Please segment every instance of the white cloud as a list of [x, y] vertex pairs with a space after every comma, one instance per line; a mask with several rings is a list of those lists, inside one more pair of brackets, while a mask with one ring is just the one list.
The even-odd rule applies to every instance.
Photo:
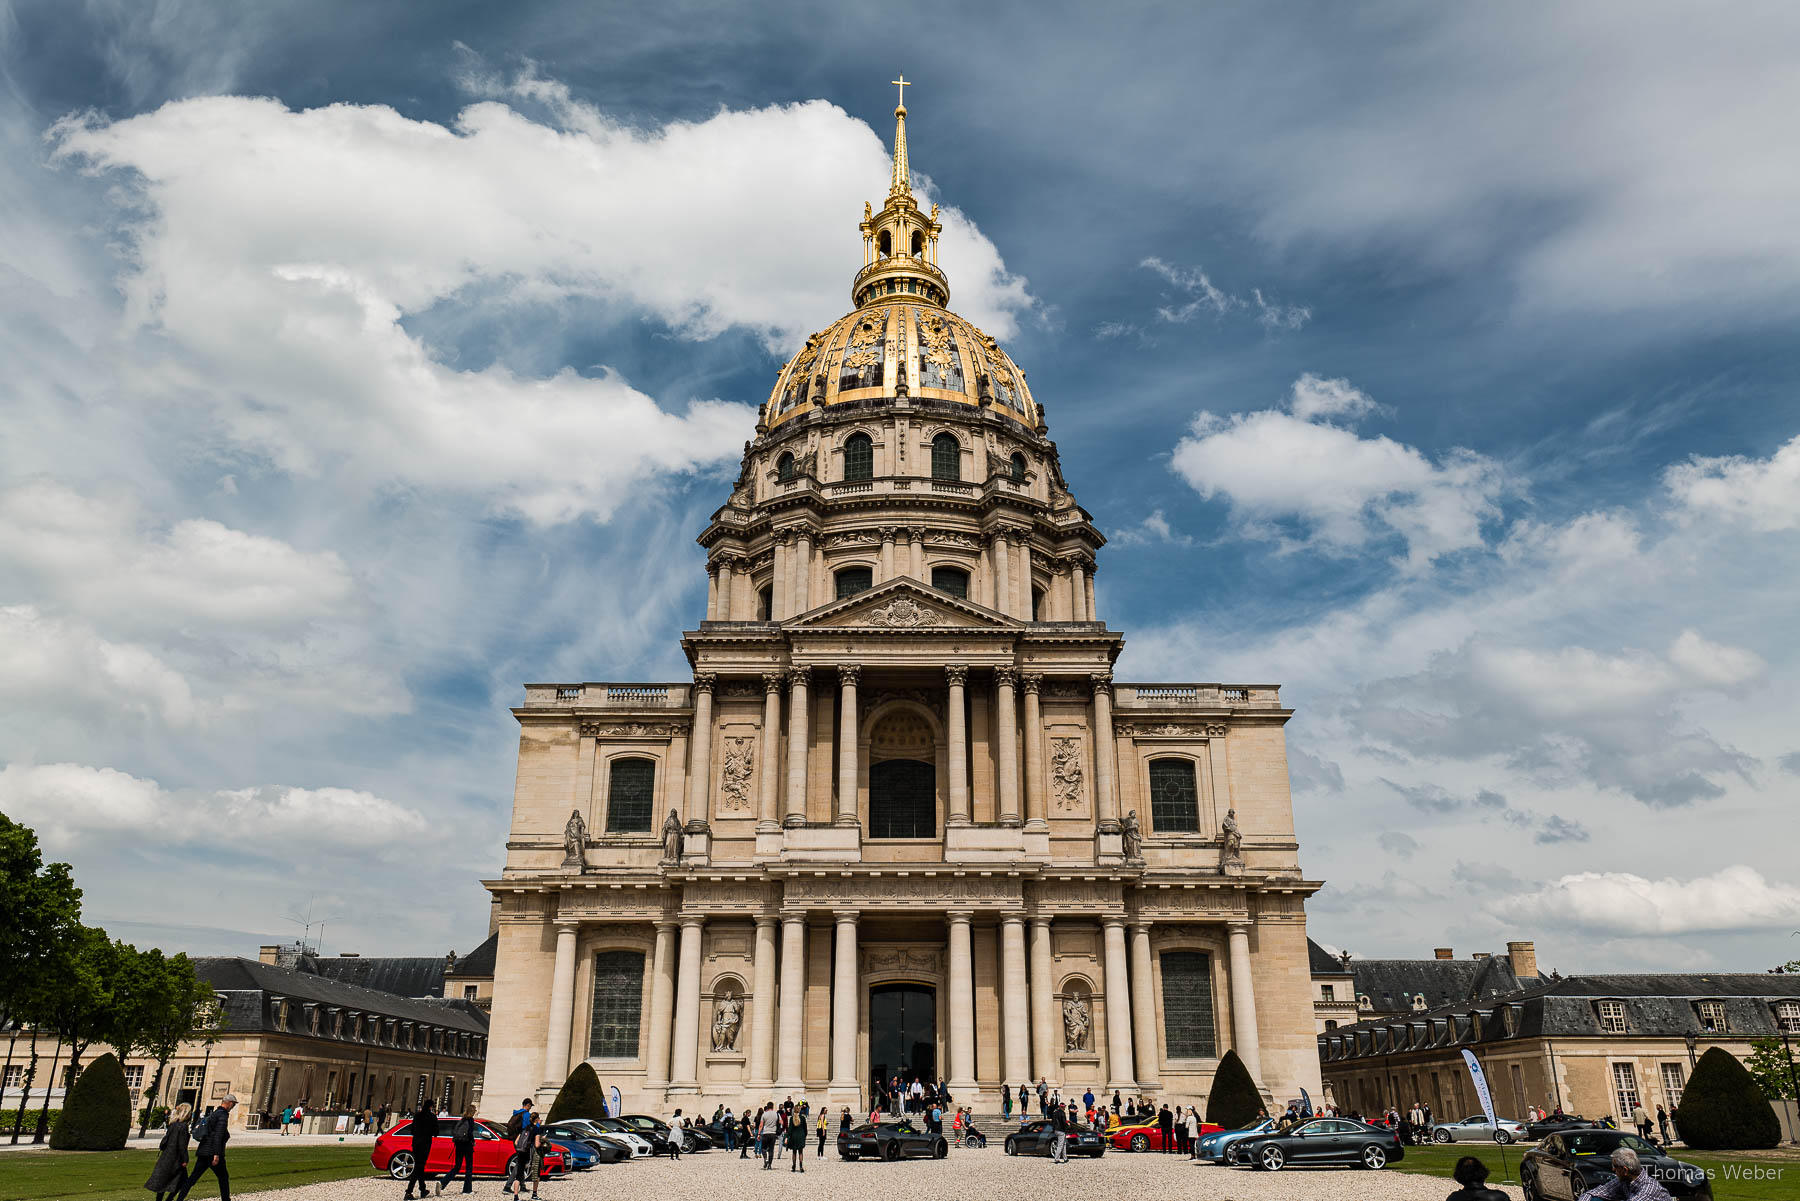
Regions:
[[115, 770], [70, 763], [32, 765], [13, 763], [0, 770], [0, 811], [36, 829], [50, 847], [63, 849], [91, 842], [130, 843], [149, 838], [162, 849], [182, 845], [229, 847], [254, 854], [287, 855], [298, 851], [391, 858], [417, 854], [416, 840], [428, 834], [431, 826], [421, 813], [365, 791], [336, 788], [263, 787], [207, 792], [170, 792], [155, 781]]
[[1699, 686], [1728, 691], [1740, 688], [1762, 678], [1768, 666], [1758, 655], [1746, 649], [1711, 642], [1692, 629], [1685, 629], [1669, 647], [1668, 657], [1672, 665]]
[[1694, 516], [1712, 516], [1741, 521], [1753, 529], [1763, 531], [1791, 531], [1800, 528], [1800, 436], [1794, 437], [1763, 460], [1740, 456], [1696, 457], [1667, 469], [1663, 479], [1668, 491]]
[[1192, 538], [1173, 529], [1162, 510], [1157, 508], [1136, 526], [1123, 529], [1114, 534], [1111, 541], [1119, 545], [1167, 544], [1187, 546], [1192, 544]]
[[1702, 876], [1685, 879], [1670, 877], [1654, 880], [1625, 872], [1583, 872], [1564, 876], [1539, 888], [1506, 898], [1492, 908], [1512, 921], [1536, 920], [1633, 935], [1673, 935], [1710, 931], [1738, 931], [1786, 926], [1800, 921], [1800, 887], [1768, 880], [1754, 868], [1739, 864]]
[[203, 721], [208, 707], [198, 701], [186, 676], [143, 645], [110, 641], [81, 621], [46, 615], [33, 605], [0, 606], [0, 698], [6, 698], [16, 719], [31, 708], [39, 713], [75, 708], [123, 712], [179, 731]]
[[[1246, 298], [1229, 294], [1217, 287], [1203, 269], [1178, 267], [1152, 255], [1141, 261], [1139, 267], [1152, 271], [1188, 298], [1176, 304], [1157, 307], [1158, 318], [1166, 323], [1185, 324], [1205, 313], [1221, 316], [1237, 311], [1255, 310], [1257, 321], [1269, 330], [1297, 330], [1311, 318], [1311, 308], [1269, 300], [1258, 287]], [[1096, 330], [1097, 336], [1112, 337], [1136, 328], [1118, 323], [1107, 323]]]
[[1405, 542], [1404, 566], [1417, 572], [1444, 555], [1483, 545], [1482, 525], [1500, 516], [1497, 501], [1508, 484], [1504, 473], [1492, 460], [1465, 449], [1451, 450], [1434, 463], [1418, 450], [1383, 436], [1367, 438], [1321, 417], [1356, 416], [1373, 410], [1375, 402], [1343, 380], [1322, 380], [1307, 374], [1294, 384], [1291, 413], [1272, 409], [1222, 416], [1203, 410], [1172, 453], [1173, 469], [1204, 497], [1224, 496], [1248, 535], [1278, 536], [1280, 522], [1299, 522], [1312, 543], [1340, 552], [1358, 549], [1379, 537], [1396, 536]]

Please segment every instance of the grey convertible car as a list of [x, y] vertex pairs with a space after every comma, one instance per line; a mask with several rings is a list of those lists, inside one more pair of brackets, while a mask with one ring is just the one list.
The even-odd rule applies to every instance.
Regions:
[[949, 1144], [945, 1138], [909, 1121], [895, 1120], [871, 1124], [866, 1123], [838, 1135], [837, 1150], [846, 1161], [862, 1158], [889, 1160], [908, 1158], [946, 1158]]
[[1431, 1138], [1435, 1143], [1468, 1142], [1494, 1142], [1508, 1144], [1529, 1138], [1525, 1124], [1516, 1120], [1502, 1117], [1497, 1119], [1497, 1125], [1488, 1121], [1484, 1115], [1479, 1114], [1454, 1122], [1437, 1123], [1432, 1127]]

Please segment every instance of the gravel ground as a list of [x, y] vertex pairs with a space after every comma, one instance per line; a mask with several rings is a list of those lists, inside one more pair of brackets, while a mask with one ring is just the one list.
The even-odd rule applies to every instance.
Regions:
[[[826, 1201], [886, 1201], [896, 1196], [930, 1197], [935, 1201], [986, 1201], [1023, 1194], [1080, 1197], [1134, 1197], [1152, 1201], [1360, 1201], [1440, 1201], [1457, 1186], [1443, 1178], [1361, 1169], [1290, 1169], [1276, 1173], [1198, 1165], [1176, 1155], [1110, 1153], [1096, 1161], [1075, 1158], [1061, 1167], [1041, 1158], [1008, 1158], [997, 1146], [982, 1150], [953, 1150], [947, 1161], [844, 1162], [829, 1148], [823, 1159], [808, 1152], [804, 1176], [782, 1167], [764, 1172], [757, 1161], [717, 1151], [670, 1160], [637, 1160], [543, 1182], [541, 1201], [625, 1201], [645, 1197], [660, 1201], [793, 1201], [816, 1198]], [[259, 1193], [257, 1201], [400, 1201], [404, 1184], [372, 1178]], [[476, 1196], [499, 1199], [499, 1181], [476, 1181]], [[460, 1184], [445, 1190], [445, 1198], [460, 1198]]]

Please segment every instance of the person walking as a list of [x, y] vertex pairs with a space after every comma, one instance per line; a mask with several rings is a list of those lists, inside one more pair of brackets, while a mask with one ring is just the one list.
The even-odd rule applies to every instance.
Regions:
[[817, 1157], [823, 1157], [829, 1126], [829, 1113], [827, 1107], [821, 1106], [816, 1124], [817, 1136]]
[[1173, 1115], [1166, 1101], [1161, 1107], [1157, 1117], [1157, 1122], [1161, 1135], [1162, 1149], [1163, 1153], [1171, 1153], [1175, 1150], [1173, 1142]]
[[173, 1109], [159, 1144], [158, 1159], [144, 1185], [145, 1189], [154, 1193], [158, 1201], [175, 1197], [185, 1181], [187, 1173], [187, 1157], [190, 1140], [189, 1117], [193, 1109], [190, 1104], [182, 1102]]
[[427, 1164], [439, 1126], [439, 1121], [434, 1106], [428, 1102], [421, 1102], [413, 1115], [409, 1131], [413, 1161], [411, 1172], [408, 1177], [405, 1197], [410, 1201], [414, 1196], [414, 1186], [417, 1185], [419, 1198], [430, 1196], [430, 1184], [427, 1174]]
[[520, 1128], [513, 1141], [515, 1150], [502, 1191], [522, 1196], [527, 1178], [531, 1184], [533, 1201], [536, 1201], [541, 1172], [541, 1146], [542, 1128], [535, 1113], [531, 1112], [528, 1100], [525, 1107], [514, 1115], [520, 1119]]
[[1052, 1124], [1053, 1136], [1051, 1152], [1051, 1162], [1067, 1164], [1067, 1134], [1068, 1122], [1066, 1113], [1060, 1106], [1049, 1112], [1049, 1118]]
[[446, 1184], [453, 1182], [459, 1168], [463, 1174], [463, 1193], [472, 1193], [472, 1172], [476, 1131], [476, 1107], [470, 1104], [453, 1125], [450, 1134], [453, 1152], [453, 1162], [451, 1168], [437, 1181], [435, 1195], [442, 1195]]
[[1672, 1141], [1670, 1135], [1670, 1120], [1669, 1115], [1663, 1104], [1659, 1103], [1656, 1110], [1656, 1119], [1662, 1138], [1662, 1144], [1667, 1147]]
[[805, 1118], [800, 1109], [796, 1108], [789, 1113], [786, 1134], [786, 1143], [790, 1156], [790, 1171], [804, 1172], [805, 1149], [807, 1140], [807, 1128]]
[[764, 1162], [764, 1170], [771, 1170], [778, 1136], [781, 1130], [781, 1119], [774, 1105], [770, 1103], [765, 1106], [759, 1124], [760, 1149]]
[[1186, 1122], [1188, 1151], [1190, 1158], [1197, 1158], [1201, 1134], [1201, 1122], [1198, 1107], [1188, 1107]]
[[1654, 1127], [1650, 1114], [1640, 1102], [1633, 1107], [1631, 1116], [1639, 1136], [1647, 1142], [1651, 1140]]
[[230, 1136], [229, 1117], [238, 1102], [236, 1095], [228, 1093], [217, 1108], [209, 1112], [203, 1122], [195, 1142], [196, 1158], [192, 1173], [183, 1182], [176, 1201], [184, 1201], [203, 1173], [212, 1170], [217, 1178], [221, 1201], [229, 1201], [230, 1195], [225, 1149]]
[[282, 1112], [280, 1120], [280, 1134], [283, 1138], [290, 1134], [289, 1127], [292, 1121], [293, 1115], [293, 1106], [286, 1106]]
[[1010, 1085], [1003, 1085], [1002, 1096], [1003, 1120], [1010, 1121], [1012, 1110], [1012, 1094]]

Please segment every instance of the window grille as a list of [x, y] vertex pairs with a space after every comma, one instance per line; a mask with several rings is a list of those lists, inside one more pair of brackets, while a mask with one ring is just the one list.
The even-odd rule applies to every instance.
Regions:
[[1210, 954], [1198, 951], [1170, 951], [1161, 954], [1162, 995], [1167, 1053], [1171, 1058], [1215, 1058], [1217, 1054]]
[[869, 837], [873, 839], [894, 838], [932, 838], [936, 836], [935, 769], [933, 763], [909, 759], [892, 759], [873, 764], [870, 770], [870, 800]]
[[931, 573], [931, 583], [934, 588], [966, 600], [968, 595], [969, 575], [965, 570], [949, 567], [935, 567]]
[[1199, 830], [1197, 789], [1193, 762], [1188, 760], [1173, 759], [1152, 760], [1149, 766], [1152, 829], [1157, 833], [1191, 833]]
[[1026, 479], [1027, 464], [1023, 454], [1015, 453], [1010, 458], [1011, 477], [1014, 482], [1024, 483]]
[[589, 1049], [589, 1058], [634, 1058], [638, 1055], [645, 956], [641, 952], [611, 951], [596, 953]]
[[961, 479], [961, 451], [960, 444], [954, 436], [948, 433], [941, 433], [934, 438], [932, 444], [932, 475], [934, 479], [955, 481]]
[[873, 448], [871, 439], [867, 434], [857, 433], [849, 437], [844, 444], [844, 468], [843, 477], [845, 481], [868, 480], [873, 477]]
[[842, 568], [835, 575], [835, 594], [837, 599], [842, 599], [872, 588], [872, 569], [866, 566]]
[[652, 827], [651, 815], [654, 799], [655, 763], [646, 759], [617, 759], [612, 761], [609, 771], [607, 829], [608, 833], [651, 832]]
[[203, 1080], [203, 1067], [199, 1065], [188, 1065], [183, 1067], [182, 1087], [192, 1089], [199, 1088]]
[[1679, 1106], [1684, 1088], [1685, 1078], [1683, 1065], [1677, 1062], [1666, 1062], [1659, 1065], [1665, 1105], [1672, 1110]]
[[1779, 1029], [1786, 1033], [1795, 1034], [1800, 1034], [1800, 1001], [1781, 1001], [1775, 1005], [1775, 1015]]
[[794, 456], [790, 453], [782, 453], [777, 462], [777, 477], [779, 481], [786, 482], [795, 478], [796, 473]]
[[1700, 1027], [1704, 1033], [1725, 1033], [1728, 1027], [1725, 1004], [1719, 1001], [1702, 1001], [1695, 1004]]
[[1624, 1003], [1615, 1001], [1602, 1001], [1597, 1003], [1596, 1009], [1602, 1030], [1607, 1033], [1625, 1033], [1627, 1029]]
[[1615, 1096], [1618, 1107], [1616, 1112], [1622, 1124], [1629, 1120], [1631, 1112], [1639, 1104], [1639, 1094], [1633, 1064], [1626, 1062], [1616, 1062], [1612, 1065]]

